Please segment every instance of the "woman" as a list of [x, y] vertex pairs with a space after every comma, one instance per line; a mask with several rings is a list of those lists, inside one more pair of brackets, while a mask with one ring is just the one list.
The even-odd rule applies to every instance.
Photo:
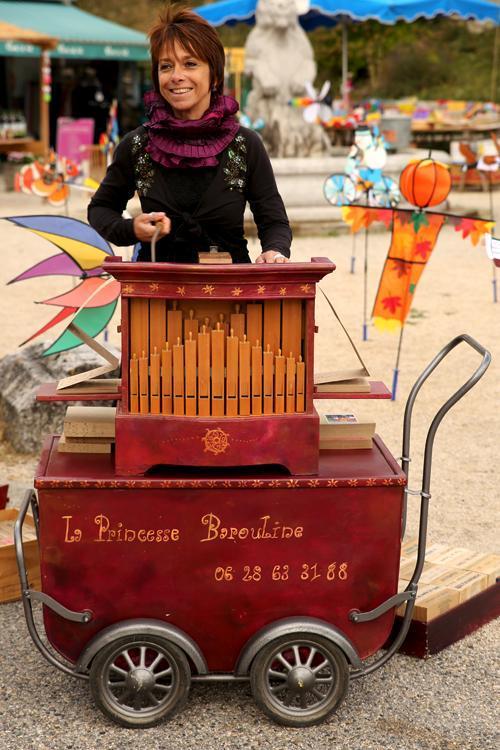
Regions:
[[[223, 95], [224, 50], [215, 30], [203, 19], [191, 11], [170, 6], [151, 30], [150, 37], [154, 90], [146, 94], [145, 101], [149, 119], [145, 124], [125, 136], [117, 148], [114, 160], [88, 208], [89, 223], [106, 239], [120, 247], [141, 242], [138, 261], [151, 260], [150, 241], [159, 225], [161, 238], [156, 245], [156, 259], [160, 261], [193, 263], [198, 261], [198, 252], [207, 251], [213, 246], [230, 253], [234, 263], [250, 263], [243, 223], [245, 205], [248, 200], [254, 216], [262, 249], [256, 263], [287, 263], [290, 254], [291, 232], [282, 200], [278, 192], [270, 162], [260, 139], [254, 132], [240, 126], [235, 116], [239, 106], [234, 99]], [[122, 211], [136, 190], [139, 196], [143, 213], [130, 220], [122, 218]]]

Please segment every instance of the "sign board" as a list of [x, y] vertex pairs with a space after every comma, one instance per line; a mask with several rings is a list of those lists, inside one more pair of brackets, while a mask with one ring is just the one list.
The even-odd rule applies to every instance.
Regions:
[[85, 157], [86, 150], [83, 147], [93, 144], [95, 123], [92, 118], [71, 119], [73, 118], [59, 117], [57, 121], [56, 150], [59, 157], [65, 157], [80, 164]]

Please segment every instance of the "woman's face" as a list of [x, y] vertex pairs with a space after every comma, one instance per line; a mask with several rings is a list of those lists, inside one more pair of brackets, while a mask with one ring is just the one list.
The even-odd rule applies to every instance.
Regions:
[[158, 73], [160, 92], [163, 97], [171, 106], [176, 117], [180, 119], [200, 119], [210, 106], [210, 69], [208, 63], [194, 56], [175, 42], [173, 49], [164, 49], [160, 54], [158, 66]]

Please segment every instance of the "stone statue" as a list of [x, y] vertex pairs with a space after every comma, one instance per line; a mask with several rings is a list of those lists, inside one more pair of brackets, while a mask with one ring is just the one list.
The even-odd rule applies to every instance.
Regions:
[[263, 118], [265, 125], [262, 135], [270, 155], [276, 157], [320, 156], [329, 150], [328, 140], [320, 125], [304, 122], [302, 109], [290, 107], [289, 100], [306, 95], [305, 83], [314, 81], [316, 74], [316, 66], [311, 45], [306, 34], [299, 24], [295, 0], [258, 0], [256, 12], [256, 25], [249, 34], [245, 48], [245, 72], [252, 77], [252, 90], [248, 97], [247, 112], [252, 120]]

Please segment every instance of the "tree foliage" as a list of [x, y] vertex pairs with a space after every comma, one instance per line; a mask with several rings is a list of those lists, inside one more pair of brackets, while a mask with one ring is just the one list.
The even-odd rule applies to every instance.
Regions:
[[[492, 68], [494, 61], [495, 33], [499, 46], [498, 30], [472, 23], [443, 18], [417, 21], [411, 24], [400, 22], [393, 26], [386, 26], [373, 21], [349, 25], [349, 69], [353, 74], [354, 98], [373, 97], [396, 98], [407, 96], [417, 96], [422, 99], [441, 98], [488, 100], [492, 98]], [[109, 0], [104, 4], [99, 0], [77, 0], [77, 5], [83, 9], [124, 25], [143, 31], [148, 30], [160, 11], [166, 4], [163, 0]], [[318, 66], [318, 81], [331, 80], [335, 95], [339, 94], [341, 75], [341, 26], [331, 28], [320, 28], [309, 34]], [[251, 27], [245, 24], [238, 24], [232, 27], [223, 27], [218, 30], [225, 46], [243, 46]], [[498, 102], [500, 78], [498, 74], [493, 98]], [[211, 0], [181, 3], [191, 6], [204, 5]]]

